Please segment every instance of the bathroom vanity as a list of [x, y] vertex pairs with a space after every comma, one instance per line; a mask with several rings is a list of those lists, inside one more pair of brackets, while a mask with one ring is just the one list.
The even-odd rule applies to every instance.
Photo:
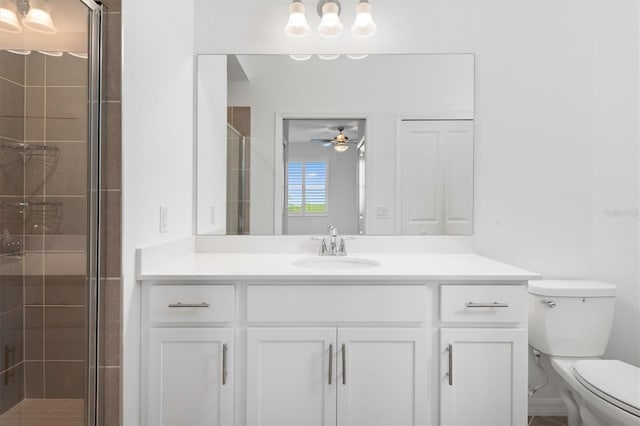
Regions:
[[173, 251], [151, 248], [138, 251], [138, 277], [142, 284], [141, 367], [141, 424], [146, 425], [423, 425], [525, 425], [527, 418], [527, 280], [539, 278], [536, 274], [469, 253], [360, 253], [342, 258], [321, 258], [311, 253], [205, 252], [189, 241]]

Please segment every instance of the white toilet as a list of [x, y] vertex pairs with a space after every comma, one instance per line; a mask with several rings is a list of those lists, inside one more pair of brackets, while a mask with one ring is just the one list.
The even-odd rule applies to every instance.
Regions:
[[[549, 355], [553, 367], [563, 380], [561, 395], [569, 411], [569, 426], [606, 426], [629, 425], [640, 426], [640, 368], [620, 361], [601, 359], [606, 347], [612, 324], [615, 302], [615, 285], [594, 281], [572, 280], [544, 280], [529, 282], [529, 344], [541, 352]], [[630, 332], [637, 332], [639, 326], [630, 324]]]

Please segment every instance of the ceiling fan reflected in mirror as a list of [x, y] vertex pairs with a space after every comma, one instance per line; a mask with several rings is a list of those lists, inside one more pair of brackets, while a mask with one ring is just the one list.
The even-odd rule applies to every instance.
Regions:
[[344, 127], [340, 126], [342, 127], [338, 127], [339, 134], [332, 139], [311, 139], [310, 142], [315, 143], [322, 143], [324, 147], [329, 147], [333, 146], [336, 151], [341, 152], [347, 151], [349, 148], [349, 144], [355, 144], [355, 142], [349, 140], [349, 139], [344, 133]]

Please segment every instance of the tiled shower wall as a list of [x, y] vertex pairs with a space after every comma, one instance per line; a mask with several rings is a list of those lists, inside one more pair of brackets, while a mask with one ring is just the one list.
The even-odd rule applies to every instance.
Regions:
[[[250, 170], [251, 122], [251, 107], [232, 106], [227, 108], [227, 122], [233, 126], [245, 139], [243, 151], [240, 139], [233, 131], [227, 133], [227, 216], [226, 222], [227, 226], [226, 235], [245, 234], [250, 234]], [[239, 224], [241, 211], [243, 219], [241, 231]], [[241, 166], [244, 157], [244, 168]]]
[[99, 395], [98, 410], [100, 425], [115, 426], [122, 424], [121, 407], [121, 353], [122, 349], [121, 316], [121, 86], [121, 0], [102, 0], [105, 7], [103, 40], [104, 44], [103, 68], [102, 169], [101, 238], [102, 242], [101, 251], [100, 314], [99, 387], [103, 394]]
[[23, 237], [23, 208], [19, 206], [24, 202], [24, 164], [22, 151], [10, 148], [24, 141], [24, 93], [25, 65], [24, 58], [0, 50], [0, 245], [0, 311], [0, 413], [4, 412], [24, 398], [23, 309], [23, 270], [22, 247], [16, 247], [16, 253], [12, 253], [6, 245], [12, 241], [21, 241]]

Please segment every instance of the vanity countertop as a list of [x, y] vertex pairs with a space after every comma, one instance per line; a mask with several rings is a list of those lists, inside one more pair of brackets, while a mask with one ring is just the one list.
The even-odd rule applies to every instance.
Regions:
[[316, 281], [346, 278], [370, 281], [408, 280], [451, 281], [485, 281], [507, 282], [533, 280], [542, 278], [538, 274], [471, 253], [407, 253], [397, 254], [375, 253], [355, 253], [349, 257], [380, 262], [379, 266], [349, 270], [315, 269], [293, 265], [293, 261], [313, 258], [313, 254], [267, 253], [204, 253], [192, 252], [181, 254], [161, 263], [139, 261], [138, 279], [145, 281], [213, 281], [255, 279], [271, 280], [276, 279]]

